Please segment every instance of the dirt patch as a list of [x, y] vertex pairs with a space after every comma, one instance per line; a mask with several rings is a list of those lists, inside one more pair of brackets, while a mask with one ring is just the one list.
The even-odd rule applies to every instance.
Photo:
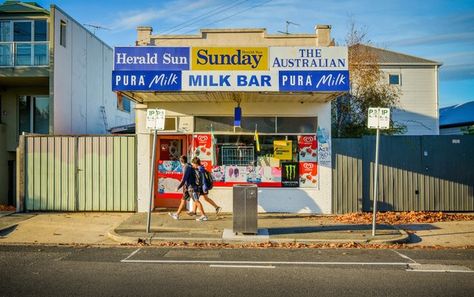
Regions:
[[16, 211], [16, 207], [15, 206], [0, 204], [0, 211]]
[[[397, 225], [404, 224], [427, 223], [458, 221], [474, 221], [474, 215], [462, 214], [455, 214], [440, 212], [419, 212], [412, 211], [408, 212], [385, 212], [377, 213], [377, 224]], [[372, 224], [372, 213], [365, 212], [363, 213], [352, 213], [336, 216], [334, 221], [354, 224]]]

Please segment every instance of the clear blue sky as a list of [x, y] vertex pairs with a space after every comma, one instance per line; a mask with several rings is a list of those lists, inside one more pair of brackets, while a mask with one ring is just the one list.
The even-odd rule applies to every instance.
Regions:
[[155, 33], [188, 34], [197, 34], [200, 28], [238, 28], [249, 27], [266, 28], [270, 34], [285, 30], [285, 21], [289, 20], [300, 25], [290, 25], [289, 33], [312, 33], [316, 24], [332, 24], [332, 35], [338, 43], [343, 44], [351, 18], [361, 27], [365, 28], [372, 43], [376, 46], [441, 62], [439, 93], [441, 107], [474, 100], [474, 0], [381, 0], [377, 1], [361, 0], [344, 1], [320, 0], [187, 0], [129, 1], [117, 0], [73, 1], [63, 0], [51, 1], [36, 1], [46, 9], [52, 3], [56, 4], [81, 23], [103, 26], [111, 30], [98, 30], [96, 34], [112, 46], [133, 45], [136, 39], [136, 25], [151, 25]]

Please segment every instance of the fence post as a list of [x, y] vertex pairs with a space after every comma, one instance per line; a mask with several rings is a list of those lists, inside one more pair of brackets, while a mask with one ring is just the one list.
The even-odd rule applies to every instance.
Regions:
[[20, 134], [19, 138], [19, 142], [18, 146], [16, 150], [16, 160], [17, 158], [16, 167], [16, 186], [17, 190], [16, 197], [16, 212], [23, 212], [25, 209], [25, 160], [26, 156], [25, 145], [25, 136]]

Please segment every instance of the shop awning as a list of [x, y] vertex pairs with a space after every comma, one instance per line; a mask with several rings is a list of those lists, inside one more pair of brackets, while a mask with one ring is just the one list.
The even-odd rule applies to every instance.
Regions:
[[296, 92], [294, 93], [286, 92], [214, 92], [135, 92], [126, 91], [121, 93], [138, 103], [159, 102], [230, 102], [234, 101], [247, 102], [263, 102], [267, 103], [272, 102], [285, 102], [308, 103], [324, 103], [330, 101], [345, 93], [343, 92]]

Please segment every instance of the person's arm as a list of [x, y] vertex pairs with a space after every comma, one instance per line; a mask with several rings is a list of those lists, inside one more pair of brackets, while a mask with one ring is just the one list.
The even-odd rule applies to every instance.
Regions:
[[204, 192], [207, 192], [208, 191], [206, 182], [205, 173], [205, 169], [202, 165], [199, 169], [201, 178], [201, 184]]
[[182, 186], [183, 188], [183, 186], [189, 177], [189, 172], [188, 167], [190, 166], [185, 165], [184, 169], [184, 173], [179, 185], [178, 184], [177, 190], [179, 190]]

